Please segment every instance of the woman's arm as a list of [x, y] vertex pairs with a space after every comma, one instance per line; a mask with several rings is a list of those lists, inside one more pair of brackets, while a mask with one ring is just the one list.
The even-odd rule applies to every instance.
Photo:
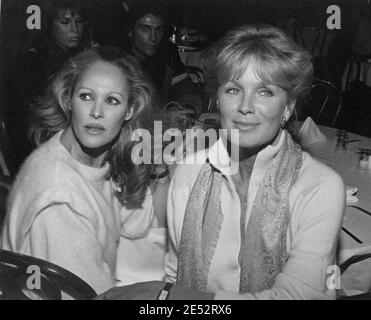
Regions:
[[[165, 272], [165, 280], [172, 283], [176, 283], [177, 274], [178, 256], [177, 251], [176, 222], [175, 210], [179, 210], [174, 207], [177, 205], [181, 205], [181, 203], [176, 201], [176, 190], [174, 190], [174, 182], [178, 179], [175, 170], [174, 178], [171, 180], [168, 192], [167, 209], [168, 236], [168, 251], [165, 256], [164, 266]], [[188, 197], [187, 193], [182, 195], [184, 198]]]
[[[104, 262], [104, 249], [97, 236], [97, 232], [90, 221], [85, 217], [74, 211], [67, 204], [51, 205], [39, 213], [36, 217], [30, 229], [28, 240], [30, 254], [58, 265], [73, 273], [92, 286], [98, 294], [114, 286], [114, 277], [109, 266]], [[111, 231], [106, 230], [107, 234]]]

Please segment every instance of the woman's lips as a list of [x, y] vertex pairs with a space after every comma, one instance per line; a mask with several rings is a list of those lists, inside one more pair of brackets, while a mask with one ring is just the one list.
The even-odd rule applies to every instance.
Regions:
[[247, 121], [234, 121], [235, 126], [240, 130], [245, 131], [251, 130], [257, 127], [260, 123], [251, 122]]
[[99, 125], [88, 125], [84, 126], [87, 130], [89, 133], [94, 134], [99, 134], [105, 131], [105, 128], [103, 126]]
[[147, 47], [146, 45], [147, 49], [152, 50], [156, 50], [157, 49], [157, 45], [147, 45]]

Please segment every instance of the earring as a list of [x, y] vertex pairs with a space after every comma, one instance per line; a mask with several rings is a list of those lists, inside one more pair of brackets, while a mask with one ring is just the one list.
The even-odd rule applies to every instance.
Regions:
[[287, 122], [287, 120], [285, 116], [283, 116], [281, 120], [281, 128], [284, 128]]
[[291, 115], [291, 112], [288, 110], [286, 110], [281, 120], [281, 127], [284, 128], [287, 122]]

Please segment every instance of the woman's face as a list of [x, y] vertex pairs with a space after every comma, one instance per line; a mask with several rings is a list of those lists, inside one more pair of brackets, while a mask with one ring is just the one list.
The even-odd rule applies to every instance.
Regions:
[[70, 10], [64, 10], [62, 9], [58, 11], [56, 18], [53, 20], [52, 27], [53, 31], [52, 33], [57, 42], [70, 49], [78, 47], [81, 41], [83, 32], [85, 25], [85, 21], [81, 16], [77, 14], [73, 15]]
[[286, 91], [274, 84], [266, 84], [255, 76], [254, 70], [249, 64], [244, 73], [239, 79], [231, 81], [221, 86], [218, 90], [218, 105], [220, 116], [220, 124], [222, 129], [239, 129], [239, 141], [230, 141], [234, 144], [238, 142], [240, 147], [252, 149], [259, 148], [272, 141], [280, 130], [282, 118], [286, 110], [291, 110], [289, 106], [286, 108], [289, 99]]
[[120, 132], [125, 120], [129, 120], [133, 114], [133, 109], [128, 105], [129, 89], [127, 78], [119, 68], [107, 62], [99, 61], [90, 66], [81, 76], [75, 87], [71, 102], [71, 125], [76, 138], [80, 145], [91, 150], [100, 150], [108, 147]]

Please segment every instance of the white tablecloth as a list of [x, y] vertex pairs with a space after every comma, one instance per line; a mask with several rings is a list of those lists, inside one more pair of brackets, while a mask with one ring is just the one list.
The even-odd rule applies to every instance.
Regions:
[[[342, 177], [346, 185], [358, 188], [357, 196], [358, 202], [353, 204], [347, 204], [343, 222], [343, 227], [363, 242], [361, 243], [357, 242], [342, 229], [340, 235], [338, 255], [338, 265], [355, 255], [371, 252], [371, 216], [349, 206], [355, 205], [371, 212], [371, 169], [367, 168], [360, 170], [357, 167], [358, 156], [356, 153], [359, 148], [371, 148], [371, 139], [369, 138], [349, 133], [349, 140], [360, 140], [349, 144], [346, 154], [335, 151], [336, 129], [327, 127], [319, 126], [320, 130], [327, 136], [327, 140], [323, 142], [317, 143], [307, 146], [309, 152], [316, 157], [337, 171]], [[354, 295], [364, 293], [370, 289], [371, 282], [370, 258], [351, 266], [341, 275], [341, 289], [348, 295]]]
[[[360, 148], [367, 148], [371, 149], [371, 139], [369, 138], [349, 133], [349, 140], [361, 140], [348, 144], [348, 151], [345, 153], [334, 151], [336, 138], [336, 129], [322, 126], [319, 126], [320, 130], [325, 134], [328, 139], [323, 142], [314, 144], [307, 146], [308, 151], [314, 156], [334, 169], [341, 175], [346, 185], [358, 188], [357, 196], [359, 200], [354, 204], [371, 212], [371, 170], [365, 169], [361, 171], [357, 169], [357, 164], [358, 156], [356, 152]], [[354, 240], [342, 230], [340, 237], [340, 241], [339, 262], [342, 262], [353, 255], [364, 251], [371, 252], [371, 217], [360, 211], [347, 206], [344, 218], [343, 226], [364, 243], [360, 244]]]

